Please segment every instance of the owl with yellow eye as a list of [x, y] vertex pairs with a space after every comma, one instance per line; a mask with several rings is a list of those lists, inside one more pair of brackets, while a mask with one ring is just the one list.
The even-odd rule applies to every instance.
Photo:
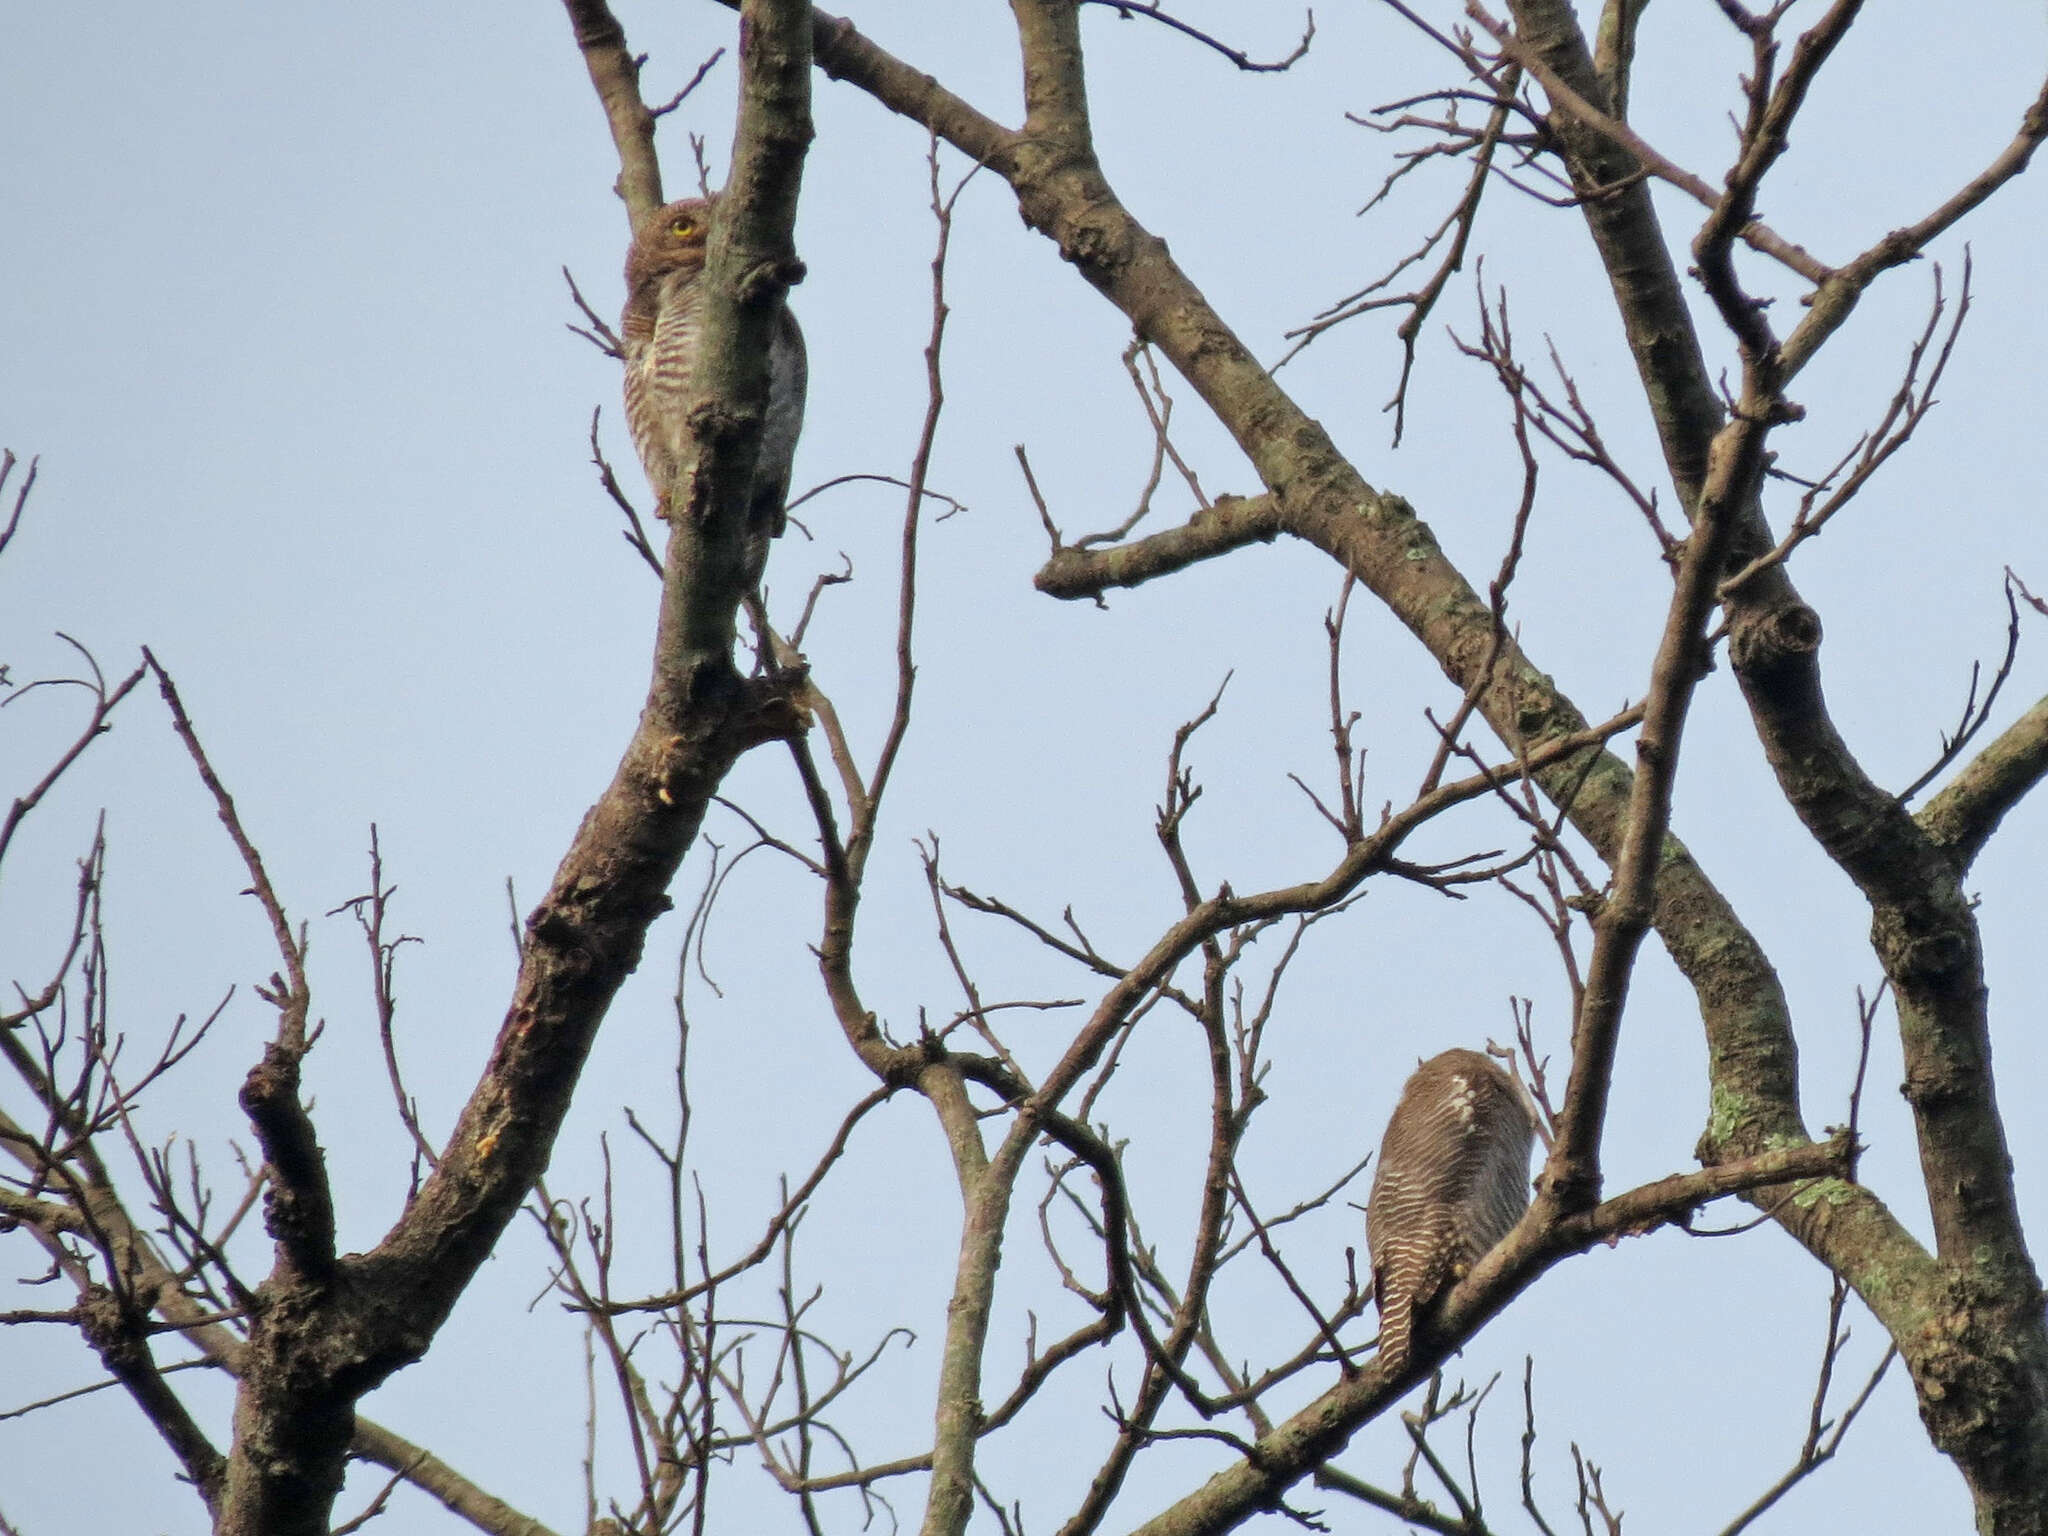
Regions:
[[[624, 396], [628, 427], [650, 484], [662, 498], [688, 445], [687, 405], [700, 340], [706, 243], [716, 199], [702, 198], [671, 202], [641, 223], [627, 255], [625, 270], [626, 301], [620, 328], [625, 364]], [[771, 540], [783, 532], [792, 460], [802, 423], [807, 380], [805, 347], [798, 323], [785, 306], [778, 316], [769, 351], [769, 392], [748, 506], [746, 557], [747, 588], [758, 586]]]

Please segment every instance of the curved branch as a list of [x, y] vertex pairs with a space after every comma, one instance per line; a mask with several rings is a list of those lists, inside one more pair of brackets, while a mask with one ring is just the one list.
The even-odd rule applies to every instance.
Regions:
[[1253, 73], [1274, 73], [1286, 71], [1307, 54], [1312, 44], [1316, 29], [1312, 9], [1306, 13], [1304, 33], [1292, 51], [1278, 60], [1263, 63], [1252, 60], [1247, 52], [1230, 46], [1208, 33], [1166, 12], [1163, 8], [1163, 0], [1080, 0], [1080, 3], [1106, 6], [1116, 11], [1121, 19], [1128, 20], [1135, 16], [1152, 20], [1195, 40], [1228, 60], [1241, 71]]

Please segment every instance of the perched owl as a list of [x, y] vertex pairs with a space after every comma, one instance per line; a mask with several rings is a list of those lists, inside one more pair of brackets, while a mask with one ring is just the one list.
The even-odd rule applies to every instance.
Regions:
[[[664, 504], [670, 480], [689, 438], [686, 410], [701, 331], [703, 291], [700, 283], [714, 199], [691, 199], [670, 203], [642, 222], [629, 250], [625, 268], [626, 299], [620, 329], [625, 361], [624, 397], [628, 427], [649, 481]], [[750, 499], [747, 526], [747, 586], [758, 585], [770, 540], [783, 532], [792, 458], [802, 423], [807, 377], [804, 341], [795, 319], [785, 307], [779, 315], [769, 355], [769, 393]]]
[[1465, 1275], [1512, 1228], [1530, 1203], [1529, 1161], [1535, 1127], [1520, 1090], [1508, 1074], [1479, 1052], [1454, 1048], [1423, 1062], [1407, 1081], [1384, 1135], [1368, 1206], [1368, 1244], [1381, 1323], [1379, 1356], [1387, 1371], [1399, 1371], [1406, 1363], [1416, 1321], [1445, 1289]]

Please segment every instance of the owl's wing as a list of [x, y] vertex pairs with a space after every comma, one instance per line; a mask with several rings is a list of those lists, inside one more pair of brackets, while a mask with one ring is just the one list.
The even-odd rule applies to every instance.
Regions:
[[794, 455], [803, 420], [807, 387], [807, 356], [801, 329], [793, 314], [785, 307], [779, 318], [769, 357], [770, 384], [751, 503], [750, 528], [767, 529], [771, 537], [780, 536], [786, 524], [785, 512]]

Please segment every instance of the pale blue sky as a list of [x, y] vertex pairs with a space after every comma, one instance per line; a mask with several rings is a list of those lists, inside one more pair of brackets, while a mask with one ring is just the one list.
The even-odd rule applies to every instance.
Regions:
[[[372, 1243], [404, 1192], [406, 1152], [381, 1079], [359, 938], [327, 910], [362, 890], [372, 820], [400, 894], [402, 1045], [430, 1127], [445, 1128], [497, 1027], [511, 973], [504, 879], [531, 901], [623, 747], [644, 689], [653, 595], [585, 461], [590, 409], [634, 493], [613, 364], [566, 331], [565, 263], [600, 310], [616, 310], [624, 235], [608, 135], [557, 5], [145, 6], [0, 10], [0, 443], [44, 462], [25, 528], [0, 565], [0, 657], [21, 679], [65, 666], [60, 628], [124, 671], [145, 642], [170, 666], [294, 916], [309, 920], [324, 1039], [310, 1067], [350, 1247]], [[1177, 905], [1149, 826], [1171, 730], [1236, 673], [1192, 759], [1209, 789], [1190, 833], [1203, 878], [1245, 888], [1319, 872], [1335, 841], [1285, 776], [1328, 780], [1322, 619], [1338, 580], [1312, 550], [1259, 548], [1093, 609], [1029, 589], [1045, 543], [1010, 453], [1022, 441], [1069, 536], [1119, 522], [1143, 481], [1151, 446], [1117, 358], [1128, 331], [983, 177], [960, 203], [937, 485], [971, 509], [927, 530], [918, 718], [884, 824], [860, 944], [868, 1001], [901, 1033], [956, 1006], [909, 840], [936, 830], [952, 878], [1050, 917], [1069, 901], [1107, 951], [1139, 949]], [[1257, 352], [1410, 248], [1455, 192], [1424, 178], [1358, 221], [1392, 146], [1342, 117], [1451, 79], [1447, 64], [1382, 7], [1334, 4], [1292, 75], [1248, 77], [1153, 24], [1084, 17], [1106, 170]], [[2040, 512], [2043, 184], [2032, 179], [1971, 219], [1977, 308], [1922, 437], [1795, 568], [1828, 627], [1827, 678], [1838, 723], [1886, 783], [1913, 778], [2003, 636], [2002, 566], [2048, 590]], [[1777, 1232], [1712, 1245], [1665, 1233], [1558, 1269], [1466, 1351], [1476, 1380], [1537, 1353], [1549, 1486], [1562, 1504], [1571, 1439], [1603, 1465], [1634, 1530], [1712, 1531], [1779, 1473], [1802, 1434], [1827, 1280]], [[211, 1045], [149, 1102], [150, 1133], [190, 1135], [231, 1183], [232, 1090], [270, 1026], [249, 988], [277, 963], [219, 827], [146, 691], [25, 833], [0, 887], [0, 971], [39, 978], [74, 859], [106, 806], [116, 1021], [139, 1043], [241, 987]], [[1527, 995], [1561, 1060], [1564, 991], [1540, 931], [1505, 897], [1462, 903], [1391, 884], [1317, 932], [1281, 1000], [1269, 1107], [1245, 1148], [1254, 1191], [1283, 1207], [1369, 1149], [1415, 1056], [1507, 1033], [1509, 996]], [[921, 131], [821, 76], [799, 230], [812, 391], [796, 482], [904, 468], [920, 420], [930, 231]], [[1876, 6], [1823, 81], [1763, 211], [1827, 260], [1922, 212], [2004, 144], [2041, 77], [2040, 8], [2001, 0], [1929, 29], [1904, 6]], [[808, 883], [760, 858], [734, 878], [706, 945], [724, 999], [697, 993], [695, 1140], [719, 1246], [738, 1247], [784, 1171], [800, 1172], [862, 1083], [815, 989]], [[1772, 952], [1799, 1017], [1809, 1126], [1842, 1119], [1855, 1050], [1854, 988], [1875, 985], [1862, 905], [1778, 801], [1725, 671], [1701, 692], [1675, 823]], [[364, 1408], [563, 1532], [580, 1522], [581, 1351], [522, 1223], [432, 1353]], [[800, 1253], [832, 1336], [856, 1348], [899, 1321], [920, 1330], [851, 1425], [876, 1459], [922, 1448], [955, 1224], [951, 1176], [930, 1117], [907, 1099], [864, 1135]], [[1471, 282], [1459, 280], [1430, 326], [1399, 451], [1379, 410], [1396, 372], [1390, 320], [1354, 322], [1281, 375], [1372, 481], [1407, 495], [1475, 582], [1496, 566], [1519, 484], [1493, 383], [1441, 337], [1474, 330]], [[1514, 608], [1526, 645], [1591, 714], [1641, 695], [1666, 586], [1640, 522], [1600, 481], [1552, 463]], [[0, 1510], [24, 1532], [204, 1529], [203, 1511], [127, 1404], [102, 1397], [0, 1425], [0, 1488]], [[1530, 355], [1552, 334], [1617, 448], [1655, 479], [1642, 409], [1579, 222], [1496, 188], [1478, 242]], [[847, 551], [860, 579], [828, 596], [809, 652], [867, 753], [885, 720], [896, 494], [865, 486], [813, 503], [770, 567], [779, 610]], [[2047, 812], [2017, 812], [1979, 865], [2002, 1087], [2024, 1208], [2048, 1244], [2048, 1125], [2017, 1112], [2048, 1079], [2036, 887]], [[1687, 1167], [1705, 1109], [1699, 1031], [1688, 995], [1654, 947], [1642, 963], [1616, 1077], [1610, 1187]], [[1841, 1456], [1763, 1529], [1965, 1529], [1967, 1501], [1892, 1379]], [[1635, 121], [1667, 153], [1718, 177], [1743, 58], [1712, 6], [1669, 0], [1646, 18]], [[558, 1193], [585, 1189], [626, 1102], [660, 1115], [679, 918], [666, 918], [605, 1029], [551, 1175]], [[1926, 264], [1890, 277], [1796, 392], [1812, 414], [1776, 440], [1787, 468], [1822, 469], [1881, 411], [1930, 292]], [[1360, 595], [1347, 651], [1374, 807], [1413, 788], [1449, 694], [1425, 654]], [[1197, 1042], [1158, 1018], [1104, 1108], [1166, 1254], [1180, 1251], [1191, 1119], [1165, 1109], [1200, 1079]], [[856, 14], [868, 33], [1000, 118], [1016, 116], [1014, 46], [1003, 7], [897, 0]], [[990, 1455], [991, 1484], [1039, 1529], [1062, 1514], [1104, 1440], [1094, 1363]], [[1924, 1231], [1896, 1047], [1881, 1029], [1866, 1102], [1867, 1178]], [[733, 34], [729, 12], [696, 3], [621, 8], [659, 97]], [[1, 1409], [92, 1376], [75, 1339], [18, 1329], [0, 1336]], [[960, 929], [991, 996], [1093, 995], [1093, 987], [984, 926]], [[1013, 1366], [1027, 1306], [1061, 1318], [1023, 1215], [991, 1375]], [[785, 756], [759, 753], [727, 789], [775, 828], [803, 840], [802, 803]], [[729, 141], [732, 60], [664, 130], [670, 188], [692, 185], [685, 129]], [[1211, 494], [1257, 488], [1241, 458], [1178, 386], [1180, 439]], [[0, 715], [0, 766], [18, 786], [69, 718], [55, 695]], [[1213, 1450], [1177, 1447], [1135, 1478], [1111, 1524], [1129, 1525], [1205, 1475]], [[1182, 11], [1266, 56], [1293, 46], [1298, 14], [1191, 1]], [[1298, 1339], [1295, 1316], [1248, 1288], [1229, 1321], [1249, 1353]], [[1483, 809], [1430, 830], [1417, 853], [1445, 857], [1513, 835]], [[731, 1476], [727, 1528], [796, 1529], [795, 1510]], [[1333, 1290], [1359, 1218], [1340, 1209], [1301, 1241]], [[1514, 1408], [1504, 1401], [1483, 1434], [1497, 1502], [1511, 1504]], [[1374, 1481], [1398, 1477], [1398, 1424], [1365, 1432], [1344, 1464]], [[1994, 727], [2043, 691], [2039, 621]], [[421, 1498], [400, 1494], [391, 1529], [455, 1529]], [[1386, 1518], [1318, 1496], [1338, 1531], [1388, 1529]], [[1881, 1336], [1862, 1316], [1844, 1370], [1861, 1379]], [[1027, 1057], [1060, 1026], [1016, 1024]], [[654, 1216], [636, 1272], [660, 1265]], [[18, 1236], [8, 1274], [40, 1268]]]

